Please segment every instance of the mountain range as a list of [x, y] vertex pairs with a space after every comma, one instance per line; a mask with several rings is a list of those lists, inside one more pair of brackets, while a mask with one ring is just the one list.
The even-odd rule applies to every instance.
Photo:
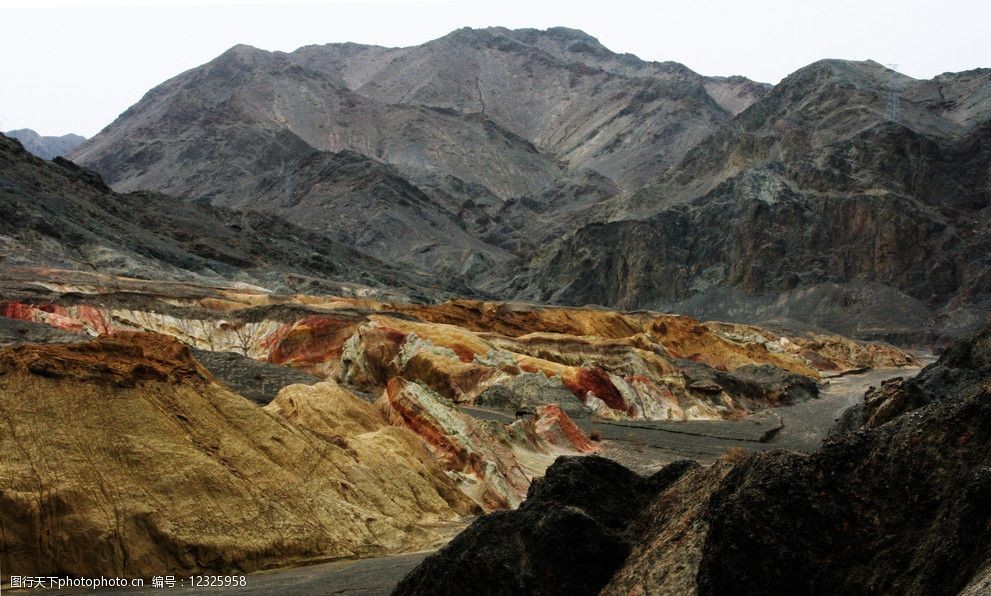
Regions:
[[269, 52], [242, 45], [159, 85], [69, 157], [98, 173], [117, 191], [158, 191], [195, 204], [267, 213], [375, 257], [488, 297], [568, 304], [684, 311], [701, 317], [828, 328], [855, 336], [911, 342], [960, 335], [980, 324], [991, 306], [991, 181], [991, 70], [983, 69], [917, 81], [872, 62], [824, 60], [800, 69], [773, 87], [740, 77], [704, 77], [675, 62], [649, 62], [611, 51], [580, 30], [461, 29], [416, 47], [388, 48], [347, 43], [304, 47], [290, 53]]
[[241, 45], [154, 88], [101, 132], [64, 155], [42, 155], [36, 134], [0, 135], [0, 560], [14, 589], [89, 578], [217, 579], [236, 591], [309, 594], [351, 591], [402, 594], [987, 594], [991, 584], [991, 68], [914, 80], [872, 61], [821, 60], [771, 86], [741, 77], [705, 77], [679, 64], [614, 53], [580, 30], [464, 29], [408, 49], [338, 43], [273, 53]]

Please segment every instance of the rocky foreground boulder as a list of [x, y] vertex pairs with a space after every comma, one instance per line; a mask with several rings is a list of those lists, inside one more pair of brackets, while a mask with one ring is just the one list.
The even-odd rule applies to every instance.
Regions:
[[480, 518], [442, 550], [428, 558], [398, 585], [393, 594], [456, 594], [473, 593], [496, 594], [595, 594], [621, 565], [631, 550], [630, 525], [653, 498], [686, 471], [698, 465], [686, 460], [671, 464], [650, 478], [641, 477], [613, 461], [596, 456], [558, 458], [543, 479], [532, 484], [525, 502], [515, 511], [499, 512]]
[[[854, 420], [809, 456], [780, 451], [754, 455], [733, 466], [723, 462], [707, 468], [673, 464], [657, 474], [666, 480], [638, 478], [615, 469], [592, 471], [598, 464], [586, 460], [552, 465], [544, 482], [536, 484], [519, 510], [479, 519], [446, 548], [426, 560], [397, 587], [396, 594], [472, 592], [486, 594], [521, 592], [549, 594], [692, 594], [955, 594], [964, 589], [976, 594], [987, 581], [986, 565], [991, 555], [991, 349], [991, 325], [972, 338], [954, 345], [940, 360], [889, 392], [903, 395], [903, 407], [886, 422], [876, 425]], [[572, 494], [545, 490], [564, 482], [583, 489]], [[570, 481], [581, 473], [606, 477], [607, 482]], [[616, 518], [616, 493], [623, 494], [623, 516]], [[571, 524], [560, 518], [573, 515]]]

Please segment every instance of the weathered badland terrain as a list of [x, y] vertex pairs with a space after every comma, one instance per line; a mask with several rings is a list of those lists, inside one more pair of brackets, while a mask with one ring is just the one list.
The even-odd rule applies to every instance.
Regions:
[[[328, 558], [367, 556], [435, 546], [468, 515], [517, 507], [556, 456], [592, 453], [611, 442], [592, 441], [581, 428], [594, 418], [620, 421], [737, 420], [770, 408], [816, 399], [823, 376], [869, 367], [912, 366], [915, 358], [897, 349], [830, 336], [783, 337], [760, 328], [701, 322], [682, 316], [456, 300], [423, 305], [350, 297], [275, 294], [242, 286], [218, 287], [171, 281], [150, 281], [55, 269], [9, 270], [3, 284], [0, 362], [4, 461], [4, 567], [32, 574], [131, 574], [257, 569]], [[473, 413], [479, 407], [506, 414], [507, 422], [485, 421]]]
[[[284, 53], [239, 46], [158, 86], [65, 159], [0, 135], [0, 569], [21, 575], [130, 576], [247, 571], [439, 548], [396, 587], [397, 594], [983, 593], [991, 582], [988, 466], [991, 303], [991, 69], [912, 80], [872, 62], [820, 61], [771, 86], [736, 77], [704, 77], [675, 62], [655, 63], [613, 53], [579, 30], [464, 29], [410, 49], [332, 43]], [[981, 328], [912, 379], [923, 363], [916, 354], [883, 342], [936, 348]], [[336, 592], [346, 586], [315, 582], [312, 593]]]
[[[986, 592], [991, 545], [988, 461], [991, 432], [991, 326], [979, 334], [956, 345], [914, 379], [886, 387], [887, 422], [851, 417], [837, 429], [834, 437], [809, 456], [780, 451], [751, 456], [736, 464], [720, 463], [705, 468], [688, 461], [673, 463], [650, 478], [642, 478], [614, 463], [595, 457], [558, 459], [542, 481], [533, 484], [520, 509], [482, 517], [437, 554], [426, 559], [397, 587], [395, 594], [519, 593], [570, 594], [823, 594], [851, 593], [974, 594]], [[877, 400], [868, 395], [866, 411], [877, 412]]]

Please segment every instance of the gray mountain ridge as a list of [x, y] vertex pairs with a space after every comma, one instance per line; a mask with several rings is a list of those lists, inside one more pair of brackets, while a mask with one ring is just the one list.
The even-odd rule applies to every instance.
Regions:
[[[98, 172], [118, 191], [150, 189], [227, 206], [271, 210], [301, 224], [354, 220], [354, 207], [325, 200], [319, 210], [310, 202], [296, 218], [284, 208], [286, 180], [310, 177], [296, 170], [314, 149], [330, 153], [352, 151], [391, 166], [437, 205], [425, 208], [433, 222], [452, 217], [462, 226], [438, 241], [414, 215], [399, 204], [382, 230], [401, 224], [409, 242], [399, 248], [373, 241], [366, 248], [371, 254], [409, 264], [428, 264], [441, 275], [465, 275], [481, 288], [492, 282], [490, 274], [475, 280], [478, 271], [505, 270], [520, 245], [530, 250], [546, 243], [559, 220], [555, 209], [540, 217], [525, 206], [592, 172], [610, 180], [594, 187], [616, 193], [647, 180], [732, 116], [706, 89], [717, 89], [719, 97], [735, 95], [734, 109], [766, 91], [764, 85], [702, 77], [685, 68], [634, 61], [610, 52], [586, 35], [560, 29], [547, 32], [464, 29], [418, 47], [391, 49], [345, 43], [305, 47], [289, 54], [236, 45], [215, 60], [162, 83], [71, 157]], [[344, 184], [373, 195], [378, 183], [367, 176]]]
[[801, 69], [773, 87], [738, 77], [704, 77], [675, 62], [654, 63], [610, 51], [580, 30], [464, 29], [415, 47], [387, 48], [350, 43], [307, 46], [286, 54], [237, 45], [209, 63], [162, 83], [71, 156], [99, 172], [118, 190], [150, 189], [217, 205], [270, 212], [399, 265], [425, 270], [490, 295], [543, 302], [682, 310], [707, 318], [750, 321], [783, 320], [829, 328], [857, 336], [909, 341], [961, 335], [984, 321], [989, 308], [988, 246], [990, 70], [948, 73], [927, 81], [911, 79], [871, 62], [824, 60]]
[[44, 159], [50, 159], [67, 154], [87, 140], [83, 136], [71, 133], [59, 136], [43, 136], [31, 129], [26, 128], [4, 132], [6, 136], [18, 139], [26, 149], [35, 155]]
[[202, 283], [250, 284], [284, 292], [304, 291], [385, 296], [407, 300], [439, 300], [467, 292], [462, 286], [441, 283], [411, 268], [399, 269], [379, 261], [347, 245], [268, 215], [179, 201], [173, 197], [147, 191], [124, 194], [114, 193], [96, 174], [60, 157], [48, 162], [30, 154], [19, 142], [0, 134], [0, 267], [8, 272], [38, 268], [57, 268], [157, 280]]
[[[921, 336], [960, 335], [985, 322], [991, 309], [991, 209], [991, 119], [991, 69], [943, 75], [927, 82], [900, 77], [891, 88], [892, 73], [877, 63], [827, 60], [797, 71], [717, 133], [691, 150], [680, 164], [630, 196], [612, 203], [609, 221], [581, 226], [516, 280], [517, 290], [530, 299], [569, 303], [593, 302], [631, 308], [673, 308], [704, 317], [750, 321], [788, 318], [858, 336], [905, 340]], [[891, 93], [899, 94], [898, 113], [891, 113]]]

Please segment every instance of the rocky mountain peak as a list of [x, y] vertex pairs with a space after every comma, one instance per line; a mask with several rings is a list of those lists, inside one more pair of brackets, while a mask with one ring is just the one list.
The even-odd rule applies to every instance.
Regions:
[[31, 129], [26, 128], [8, 131], [4, 134], [8, 137], [16, 139], [22, 144], [24, 148], [35, 155], [44, 159], [50, 159], [71, 153], [75, 148], [86, 141], [85, 137], [72, 133], [60, 136], [43, 136]]

